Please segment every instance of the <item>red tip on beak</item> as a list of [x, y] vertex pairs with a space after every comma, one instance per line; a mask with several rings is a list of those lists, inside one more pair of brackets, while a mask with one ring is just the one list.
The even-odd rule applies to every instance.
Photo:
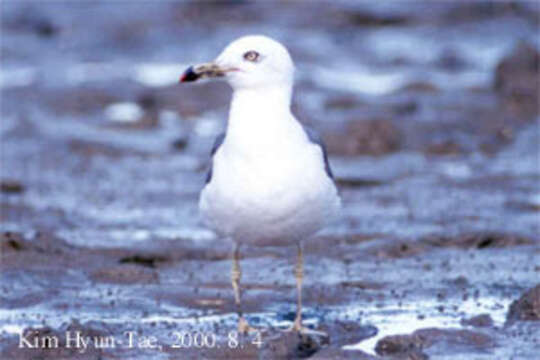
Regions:
[[200, 76], [199, 74], [195, 73], [192, 66], [190, 66], [182, 75], [179, 80], [179, 82], [191, 82], [197, 80]]

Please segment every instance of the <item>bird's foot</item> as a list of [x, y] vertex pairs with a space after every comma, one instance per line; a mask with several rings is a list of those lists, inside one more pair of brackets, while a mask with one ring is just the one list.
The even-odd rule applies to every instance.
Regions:
[[240, 317], [238, 321], [238, 331], [240, 334], [244, 334], [260, 332], [261, 330], [251, 326], [245, 319], [244, 317]]
[[300, 335], [309, 336], [309, 335], [321, 338], [326, 340], [329, 339], [329, 335], [325, 332], [316, 330], [303, 326], [301, 322], [297, 320], [295, 320], [295, 322], [289, 327], [280, 331], [285, 332], [298, 332]]

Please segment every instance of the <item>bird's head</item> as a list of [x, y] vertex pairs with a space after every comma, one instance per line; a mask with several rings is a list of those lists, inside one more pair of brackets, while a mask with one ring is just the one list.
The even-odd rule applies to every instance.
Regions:
[[294, 67], [292, 60], [286, 48], [278, 42], [268, 37], [259, 35], [241, 37], [228, 45], [214, 61], [189, 67], [180, 78], [180, 82], [195, 81], [202, 78], [224, 78], [234, 89], [257, 88], [272, 86], [292, 86]]

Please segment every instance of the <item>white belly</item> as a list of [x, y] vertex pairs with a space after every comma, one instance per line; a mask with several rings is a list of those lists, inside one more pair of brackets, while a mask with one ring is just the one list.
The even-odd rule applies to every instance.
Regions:
[[334, 183], [326, 174], [321, 150], [318, 146], [306, 143], [265, 152], [260, 150], [256, 155], [230, 150], [225, 143], [214, 156], [212, 179], [202, 191], [199, 204], [201, 215], [206, 224], [219, 234], [238, 242], [259, 245], [284, 245], [307, 239], [325, 226], [338, 213], [340, 202]]

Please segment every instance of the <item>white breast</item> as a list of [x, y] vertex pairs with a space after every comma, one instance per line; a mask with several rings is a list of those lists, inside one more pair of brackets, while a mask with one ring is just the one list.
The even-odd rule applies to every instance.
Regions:
[[270, 244], [285, 244], [306, 239], [322, 228], [336, 213], [341, 204], [335, 186], [325, 171], [323, 156], [320, 147], [310, 142], [299, 123], [293, 119], [286, 123], [287, 129], [274, 130], [280, 134], [259, 132], [259, 136], [236, 138], [229, 134], [215, 155], [213, 161], [212, 179], [202, 191], [200, 201], [201, 214], [206, 223], [217, 232], [236, 241], [261, 245]]

